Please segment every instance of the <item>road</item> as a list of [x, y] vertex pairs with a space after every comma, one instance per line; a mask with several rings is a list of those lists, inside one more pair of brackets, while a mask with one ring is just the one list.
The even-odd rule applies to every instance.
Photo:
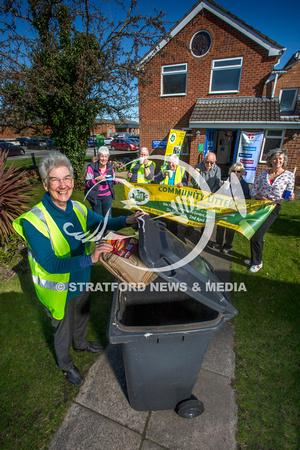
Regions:
[[[10, 161], [13, 160], [19, 160], [26, 159], [31, 158], [33, 154], [35, 158], [39, 158], [45, 156], [49, 153], [50, 150], [42, 149], [26, 149], [25, 151], [25, 155], [15, 156], [10, 156], [8, 160]], [[137, 155], [137, 151], [110, 151], [110, 156], [118, 156], [122, 155], [127, 156], [132, 156]], [[95, 155], [95, 151], [94, 147], [89, 147], [86, 152], [86, 155], [91, 157]]]

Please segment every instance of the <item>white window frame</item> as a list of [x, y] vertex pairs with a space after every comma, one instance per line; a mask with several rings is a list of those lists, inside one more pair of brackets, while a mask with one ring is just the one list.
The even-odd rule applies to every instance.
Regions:
[[[279, 97], [279, 105], [281, 102], [281, 98], [284, 91], [294, 91], [294, 97], [291, 109], [293, 112], [295, 109], [295, 107], [298, 96], [298, 88], [284, 88], [282, 89], [281, 89]], [[284, 117], [285, 117], [285, 113], [280, 111], [281, 116]], [[291, 115], [287, 115], [288, 118]]]
[[[197, 58], [201, 58], [205, 56], [209, 51], [211, 49], [212, 43], [212, 37], [210, 33], [206, 30], [204, 29], [200, 29], [202, 30], [197, 31], [193, 36], [190, 42], [190, 51], [193, 56]], [[197, 35], [201, 33], [205, 33], [208, 34], [210, 39], [210, 43], [209, 47], [205, 53], [201, 55], [196, 55], [192, 50], [192, 45], [193, 41], [196, 36]]]
[[[212, 65], [210, 83], [209, 93], [213, 94], [232, 93], [238, 93], [240, 88], [240, 84], [242, 73], [243, 61], [243, 57], [236, 57], [234, 58], [230, 58], [214, 60], [212, 61]], [[239, 79], [238, 86], [237, 90], [224, 90], [212, 91], [212, 88], [213, 74], [218, 71], [223, 70], [221, 71], [228, 70], [232, 70], [235, 69], [240, 69], [240, 74]], [[222, 66], [220, 67], [215, 67], [215, 64], [224, 61], [234, 61], [236, 60], [240, 60], [239, 64]]]
[[[284, 129], [268, 129], [270, 130], [265, 130], [263, 143], [259, 159], [259, 163], [266, 164], [266, 160], [262, 160], [264, 153], [265, 146], [267, 139], [281, 139], [280, 144], [280, 148], [282, 148], [283, 142], [285, 136], [286, 130]], [[268, 132], [275, 132], [273, 131], [278, 131], [278, 135], [274, 135], [268, 136]]]
[[[188, 64], [186, 63], [177, 63], [179, 64], [174, 64], [170, 65], [162, 66], [161, 71], [161, 96], [163, 97], [176, 96], [186, 96], [187, 86], [187, 80]], [[184, 74], [182, 73], [186, 74], [185, 91], [184, 93], [170, 93], [164, 94], [163, 91], [163, 80], [165, 76], [180, 74]], [[181, 70], [176, 70], [168, 72], [167, 69], [169, 69], [177, 66], [181, 66], [185, 68]], [[165, 68], [167, 70], [164, 72]]]

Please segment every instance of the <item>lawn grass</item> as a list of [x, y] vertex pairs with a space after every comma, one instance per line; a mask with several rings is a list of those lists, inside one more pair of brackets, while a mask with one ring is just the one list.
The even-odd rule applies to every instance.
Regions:
[[299, 397], [299, 309], [298, 305], [300, 294], [299, 265], [299, 250], [300, 246], [299, 233], [300, 204], [299, 200], [289, 204], [285, 203], [278, 217], [265, 237], [263, 256], [263, 267], [257, 274], [251, 274], [243, 263], [243, 259], [250, 256], [249, 242], [236, 232], [235, 236], [231, 275], [233, 281], [245, 283], [248, 292], [236, 292], [233, 296], [233, 302], [239, 313], [233, 321], [235, 328], [236, 376], [235, 387], [238, 406], [238, 430], [237, 439], [241, 449], [298, 449]]
[[[239, 409], [237, 439], [241, 449], [261, 449], [276, 450], [297, 448], [297, 403], [299, 399], [299, 378], [297, 370], [298, 318], [296, 303], [299, 297], [298, 261], [299, 257], [299, 200], [285, 205], [269, 233], [265, 237], [264, 268], [256, 274], [250, 274], [242, 260], [250, 254], [249, 241], [236, 232], [232, 260], [232, 281], [245, 283], [248, 292], [233, 293], [233, 301], [239, 313], [234, 320], [235, 330], [236, 378], [234, 386]], [[0, 304], [2, 357], [0, 363], [0, 392], [1, 410], [0, 443], [2, 449], [46, 449], [78, 391], [65, 380], [55, 361], [53, 342], [53, 330], [41, 304], [36, 297], [29, 273], [23, 273], [0, 285]], [[106, 333], [111, 297], [109, 292], [94, 292], [92, 296], [91, 320], [88, 326], [88, 339], [101, 342], [105, 347], [108, 343]], [[99, 356], [88, 353], [74, 353], [74, 362], [85, 375]], [[113, 204], [113, 216], [128, 215], [121, 202], [124, 198], [123, 187], [120, 183], [115, 188], [117, 200]], [[92, 270], [92, 282], [112, 281], [112, 276], [98, 264]], [[41, 200], [44, 191], [41, 185], [35, 185], [32, 197], [32, 206]], [[6, 264], [14, 265], [19, 256], [17, 250], [6, 253]], [[83, 191], [75, 191], [72, 198], [82, 202], [84, 197]], [[0, 261], [4, 261], [4, 255], [0, 253]]]
[[[53, 329], [35, 293], [30, 274], [27, 272], [14, 277], [8, 281], [2, 281], [0, 288], [0, 315], [1, 319], [0, 336], [2, 352], [0, 363], [0, 398], [1, 410], [0, 433], [0, 446], [4, 449], [44, 449], [48, 448], [50, 440], [60, 425], [73, 399], [78, 393], [78, 389], [69, 384], [56, 364], [53, 342]], [[91, 319], [88, 328], [88, 340], [101, 342], [105, 347], [108, 343], [106, 333], [111, 297], [111, 292], [92, 293]], [[89, 369], [99, 356], [87, 352], [81, 353], [73, 352], [74, 362], [85, 376]], [[92, 270], [92, 282], [104, 283], [113, 280], [113, 276], [97, 264]], [[1, 263], [12, 266], [20, 262], [20, 256], [14, 244], [14, 251], [0, 252], [0, 259]], [[44, 190], [41, 185], [35, 185], [32, 200], [32, 206], [38, 202], [42, 197]], [[117, 200], [114, 204], [113, 216], [121, 215], [128, 215], [128, 210], [122, 210], [122, 204]], [[75, 191], [72, 198], [82, 202], [84, 197], [83, 192]], [[123, 186], [116, 186], [117, 197], [121, 197]], [[20, 242], [17, 238], [14, 242]]]

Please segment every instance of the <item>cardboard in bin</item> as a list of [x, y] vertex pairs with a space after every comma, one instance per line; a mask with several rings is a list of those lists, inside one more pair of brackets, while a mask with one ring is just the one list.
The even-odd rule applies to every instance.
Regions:
[[[149, 215], [144, 215], [138, 218], [139, 234], [139, 256], [144, 264], [162, 278], [170, 283], [185, 283], [186, 289], [186, 294], [214, 310], [223, 314], [225, 320], [229, 320], [238, 313], [230, 301], [226, 293], [217, 290], [218, 283], [220, 282], [215, 273], [212, 266], [203, 258], [199, 255], [186, 265], [180, 263], [192, 250], [167, 230], [163, 222], [152, 220]], [[170, 267], [170, 270], [161, 271], [160, 269]], [[175, 269], [170, 266], [178, 264]]]
[[137, 286], [141, 284], [146, 286], [157, 278], [157, 274], [150, 270], [141, 260], [138, 253], [138, 240], [134, 238], [130, 238], [119, 234], [117, 235], [112, 234], [111, 240], [110, 235], [106, 236], [107, 240], [114, 246], [114, 251], [111, 253], [102, 253], [100, 256], [100, 260], [105, 268], [121, 281], [132, 286]]

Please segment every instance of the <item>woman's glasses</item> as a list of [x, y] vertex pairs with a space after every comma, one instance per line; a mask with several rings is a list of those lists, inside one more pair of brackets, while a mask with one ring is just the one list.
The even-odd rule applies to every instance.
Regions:
[[49, 180], [50, 184], [53, 185], [58, 185], [62, 182], [64, 182], [66, 184], [71, 184], [72, 180], [72, 178], [71, 176], [67, 176], [63, 178], [50, 177]]

